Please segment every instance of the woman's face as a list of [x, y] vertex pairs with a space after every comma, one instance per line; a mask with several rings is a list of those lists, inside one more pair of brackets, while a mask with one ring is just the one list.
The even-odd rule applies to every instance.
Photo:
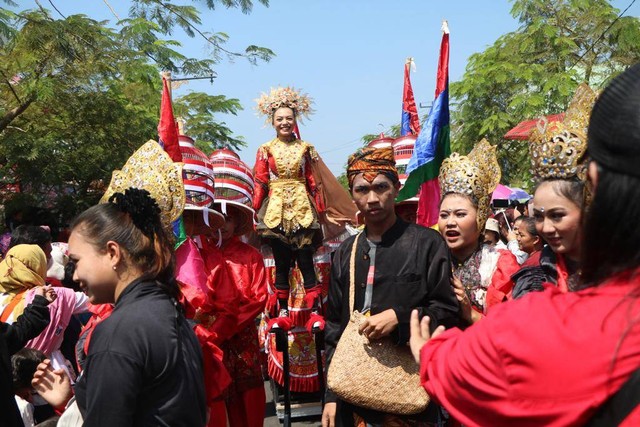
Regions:
[[477, 226], [477, 209], [467, 197], [455, 194], [448, 194], [443, 200], [440, 207], [438, 226], [441, 233], [452, 253], [457, 259], [465, 256], [474, 251], [478, 244], [480, 233]]
[[228, 208], [228, 213], [225, 217], [225, 221], [224, 225], [220, 229], [222, 241], [227, 241], [233, 237], [238, 224], [238, 220], [236, 211]]
[[552, 182], [543, 182], [537, 189], [534, 196], [534, 216], [538, 233], [547, 243], [555, 253], [564, 254], [575, 261], [579, 258], [581, 239], [580, 225], [581, 217], [581, 211], [577, 204], [571, 200], [563, 196], [558, 194]]
[[113, 303], [115, 300], [115, 291], [118, 280], [117, 274], [113, 267], [112, 258], [107, 251], [98, 251], [92, 244], [87, 241], [82, 233], [76, 228], [71, 234], [68, 242], [69, 254], [69, 258], [75, 265], [73, 280], [79, 283], [80, 287], [89, 296], [89, 301], [93, 304]]
[[279, 139], [284, 140], [288, 140], [293, 137], [293, 133], [296, 123], [295, 115], [292, 109], [287, 107], [283, 107], [276, 110], [273, 115], [273, 125]]
[[520, 222], [516, 236], [520, 249], [528, 254], [532, 254], [535, 250], [535, 246], [539, 240], [539, 236], [534, 236], [528, 232], [525, 226]]

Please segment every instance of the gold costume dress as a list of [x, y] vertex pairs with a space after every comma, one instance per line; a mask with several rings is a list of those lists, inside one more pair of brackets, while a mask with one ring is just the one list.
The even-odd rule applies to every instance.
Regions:
[[318, 185], [312, 172], [312, 162], [318, 162], [318, 155], [314, 147], [310, 144], [298, 139], [286, 143], [276, 138], [259, 147], [254, 170], [255, 189], [254, 206], [259, 221], [256, 230], [262, 237], [279, 239], [296, 250], [306, 246], [319, 244], [322, 236], [317, 214], [324, 211], [324, 203], [318, 192]]

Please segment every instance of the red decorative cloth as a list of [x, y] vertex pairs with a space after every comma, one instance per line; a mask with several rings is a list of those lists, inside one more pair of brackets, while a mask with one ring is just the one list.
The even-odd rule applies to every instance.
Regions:
[[640, 316], [640, 305], [636, 296], [640, 280], [637, 271], [617, 276], [601, 286], [577, 292], [564, 293], [555, 287], [494, 307], [487, 317], [464, 332], [454, 328], [431, 340], [421, 350], [421, 381], [430, 396], [443, 405], [452, 416], [467, 426], [583, 426], [601, 405], [616, 392], [640, 364], [640, 323], [632, 321]]
[[517, 259], [509, 250], [499, 250], [499, 256], [495, 271], [492, 277], [491, 282], [487, 290], [486, 299], [486, 311], [488, 312], [490, 308], [500, 303], [511, 299], [514, 283], [510, 277], [520, 269]]

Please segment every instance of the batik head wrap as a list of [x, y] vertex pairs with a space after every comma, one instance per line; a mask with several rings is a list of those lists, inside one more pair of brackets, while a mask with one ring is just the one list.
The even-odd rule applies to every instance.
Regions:
[[39, 246], [35, 245], [20, 244], [13, 247], [8, 251], [5, 258], [0, 263], [0, 292], [15, 294], [22, 290], [45, 285], [45, 279], [47, 268], [47, 264], [46, 257], [43, 251]]
[[362, 173], [365, 180], [371, 183], [377, 175], [381, 174], [386, 176], [394, 183], [399, 181], [394, 155], [393, 148], [391, 147], [378, 148], [366, 147], [353, 154], [349, 157], [347, 169], [347, 175], [350, 189], [352, 188], [354, 179], [358, 174]]

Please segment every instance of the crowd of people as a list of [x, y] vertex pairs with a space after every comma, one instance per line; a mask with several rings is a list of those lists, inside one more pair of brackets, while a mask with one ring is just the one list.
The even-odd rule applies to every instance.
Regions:
[[[52, 242], [51, 229], [35, 219], [21, 226], [12, 217], [0, 263], [0, 424], [10, 426], [262, 426], [265, 411], [264, 368], [257, 319], [261, 313], [272, 320], [267, 328], [323, 330], [325, 367], [330, 379], [323, 397], [322, 426], [526, 426], [639, 425], [640, 336], [637, 271], [640, 265], [640, 230], [634, 223], [640, 212], [640, 63], [617, 76], [600, 94], [581, 84], [561, 122], [540, 122], [529, 138], [531, 169], [536, 183], [532, 200], [513, 207], [496, 207], [490, 198], [502, 178], [495, 147], [483, 138], [469, 154], [451, 153], [438, 171], [441, 194], [438, 223], [429, 228], [401, 219], [395, 201], [401, 186], [392, 148], [363, 147], [348, 158], [348, 193], [337, 184], [312, 145], [300, 139], [296, 120], [310, 112], [310, 99], [292, 88], [279, 88], [259, 99], [258, 108], [274, 127], [276, 137], [259, 148], [253, 171], [232, 150], [222, 149], [207, 156], [186, 136], [179, 139], [183, 162], [174, 162], [157, 142], [147, 141], [114, 176], [100, 203], [81, 213], [68, 227], [68, 242]], [[388, 352], [380, 361], [371, 356], [357, 372], [346, 372], [371, 389], [371, 393], [351, 393], [349, 381], [336, 382], [354, 345], [365, 354]], [[329, 283], [325, 287], [314, 266], [313, 255], [324, 239], [352, 230], [332, 255]], [[402, 384], [375, 382], [383, 370], [392, 379], [398, 364], [413, 379]], [[429, 395], [425, 402], [408, 410], [400, 401], [402, 390]], [[302, 292], [306, 318], [290, 307], [297, 292]], [[269, 275], [258, 241], [263, 243], [276, 263]], [[347, 329], [354, 326], [361, 338], [347, 342]], [[291, 268], [297, 267], [302, 285], [295, 288]]]

